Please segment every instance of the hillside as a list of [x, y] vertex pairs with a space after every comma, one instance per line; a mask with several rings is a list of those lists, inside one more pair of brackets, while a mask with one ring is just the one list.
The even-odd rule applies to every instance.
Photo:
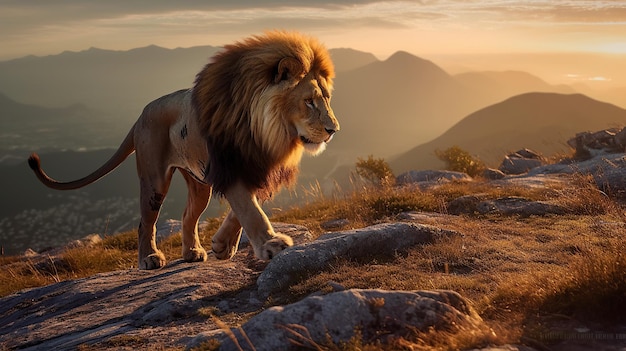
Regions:
[[[623, 204], [614, 192], [600, 193], [595, 183], [571, 176], [571, 172], [589, 172], [590, 178], [615, 170], [614, 184], [624, 187], [624, 154], [606, 154], [580, 163], [549, 165], [532, 174], [495, 181], [473, 180], [440, 183], [420, 182], [407, 186], [377, 188], [323, 197], [270, 217], [276, 230], [292, 236], [295, 244], [267, 262], [256, 260], [246, 239], [232, 259], [219, 261], [212, 254], [206, 262], [186, 263], [181, 260], [181, 236], [175, 233], [158, 242], [169, 261], [161, 270], [137, 271], [137, 235], [133, 232], [103, 238], [94, 234], [63, 248], [25, 256], [0, 258], [0, 349], [83, 350], [125, 350], [150, 348], [158, 350], [243, 350], [294, 350], [337, 350], [461, 350], [522, 351], [621, 350], [626, 344], [622, 337], [625, 324], [626, 258], [622, 234], [626, 226]], [[208, 248], [221, 221], [212, 219], [200, 233], [201, 244]]]
[[126, 116], [128, 120], [134, 120], [146, 103], [169, 92], [190, 86], [197, 72], [218, 49], [211, 46], [172, 50], [153, 46], [124, 51], [116, 51], [93, 48], [79, 52], [66, 52], [56, 55], [41, 57], [28, 57], [0, 63], [0, 90], [14, 99], [39, 105], [53, 107], [73, 104], [78, 102], [93, 108], [117, 111], [135, 111], [135, 115]]
[[100, 148], [105, 147], [117, 142], [122, 131], [119, 123], [115, 123], [116, 119], [101, 112], [89, 108], [81, 104], [76, 104], [64, 107], [48, 108], [30, 104], [19, 103], [0, 93], [0, 151], [0, 162], [8, 156], [25, 158], [30, 151], [46, 149], [70, 149], [74, 150]]
[[[109, 234], [134, 228], [138, 225], [139, 213], [139, 204], [138, 199], [139, 189], [134, 154], [113, 172], [97, 182], [83, 189], [71, 191], [58, 191], [47, 188], [38, 181], [24, 160], [15, 164], [0, 164], [0, 181], [3, 200], [0, 204], [0, 243], [4, 248], [6, 254], [18, 254], [28, 248], [39, 250], [49, 247], [55, 247], [95, 232]], [[105, 149], [83, 152], [68, 151], [47, 153], [42, 156], [42, 166], [51, 177], [64, 181], [80, 178], [92, 171], [102, 164], [113, 154], [114, 150]], [[181, 175], [175, 175], [165, 201], [159, 223], [163, 223], [168, 218], [181, 218], [187, 199], [187, 190]], [[223, 211], [218, 200], [214, 199], [202, 218], [216, 217]]]
[[548, 156], [558, 153], [570, 153], [566, 141], [580, 131], [594, 131], [614, 126], [626, 124], [626, 110], [613, 105], [595, 100], [580, 94], [528, 93], [519, 95], [472, 113], [440, 136], [430, 142], [420, 145], [393, 159], [390, 163], [395, 172], [418, 169], [440, 168], [443, 164], [434, 156], [434, 151], [456, 145], [479, 157], [490, 166], [497, 166], [506, 153], [526, 147]]

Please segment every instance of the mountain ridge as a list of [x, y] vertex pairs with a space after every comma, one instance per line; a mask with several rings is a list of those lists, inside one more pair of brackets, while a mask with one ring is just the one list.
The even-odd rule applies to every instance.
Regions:
[[492, 166], [496, 166], [504, 154], [522, 148], [531, 148], [548, 156], [558, 153], [568, 153], [569, 147], [565, 142], [577, 133], [586, 130], [594, 131], [610, 127], [620, 123], [626, 125], [626, 110], [613, 104], [600, 101], [579, 93], [572, 94], [544, 93], [533, 92], [517, 95], [498, 103], [479, 110], [467, 116], [434, 140], [415, 147], [395, 157], [390, 163], [395, 172], [401, 172], [414, 169], [439, 168], [444, 164], [434, 156], [435, 150], [447, 148], [456, 145], [477, 156]]

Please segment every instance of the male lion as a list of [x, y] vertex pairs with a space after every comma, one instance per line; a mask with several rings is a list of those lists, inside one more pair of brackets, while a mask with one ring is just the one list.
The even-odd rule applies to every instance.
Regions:
[[100, 168], [84, 178], [69, 182], [59, 182], [47, 176], [41, 168], [39, 157], [32, 153], [28, 163], [41, 182], [50, 188], [62, 190], [76, 189], [91, 184], [116, 168], [135, 151], [140, 185], [140, 203], [141, 219], [138, 230], [138, 265], [140, 269], [155, 269], [165, 266], [166, 259], [155, 243], [155, 224], [174, 171], [179, 169], [188, 186], [188, 202], [183, 215], [182, 254], [185, 261], [205, 261], [208, 255], [199, 242], [197, 224], [214, 191], [227, 199], [232, 209], [212, 239], [212, 250], [218, 259], [230, 259], [236, 252], [243, 227], [248, 235], [256, 257], [266, 261], [293, 243], [291, 238], [275, 232], [259, 204], [282, 185], [292, 183], [296, 176], [303, 150], [315, 155], [321, 153], [339, 127], [330, 105], [334, 69], [328, 52], [317, 40], [295, 33], [275, 31], [228, 45], [207, 64], [196, 77], [193, 88], [172, 93], [148, 104], [114, 155]]

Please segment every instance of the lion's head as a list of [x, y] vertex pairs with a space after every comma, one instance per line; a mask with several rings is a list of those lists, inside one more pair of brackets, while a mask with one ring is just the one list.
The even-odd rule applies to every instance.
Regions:
[[339, 125], [330, 106], [334, 74], [334, 68], [328, 52], [317, 40], [297, 33], [274, 31], [261, 36], [255, 36], [226, 47], [197, 75], [193, 91], [193, 103], [198, 115], [202, 132], [206, 135], [211, 165], [207, 171], [207, 181], [213, 185], [215, 191], [223, 193], [234, 182], [239, 180], [260, 193], [269, 193], [282, 184], [291, 182], [295, 178], [303, 150], [316, 155], [325, 149], [326, 144], [339, 129]]

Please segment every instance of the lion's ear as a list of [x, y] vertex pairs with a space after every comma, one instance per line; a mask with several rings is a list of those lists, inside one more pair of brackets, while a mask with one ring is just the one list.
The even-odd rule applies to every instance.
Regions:
[[304, 69], [302, 63], [295, 58], [291, 57], [286, 57], [281, 59], [278, 65], [274, 81], [276, 84], [284, 80], [288, 80], [298, 78], [302, 75]]

